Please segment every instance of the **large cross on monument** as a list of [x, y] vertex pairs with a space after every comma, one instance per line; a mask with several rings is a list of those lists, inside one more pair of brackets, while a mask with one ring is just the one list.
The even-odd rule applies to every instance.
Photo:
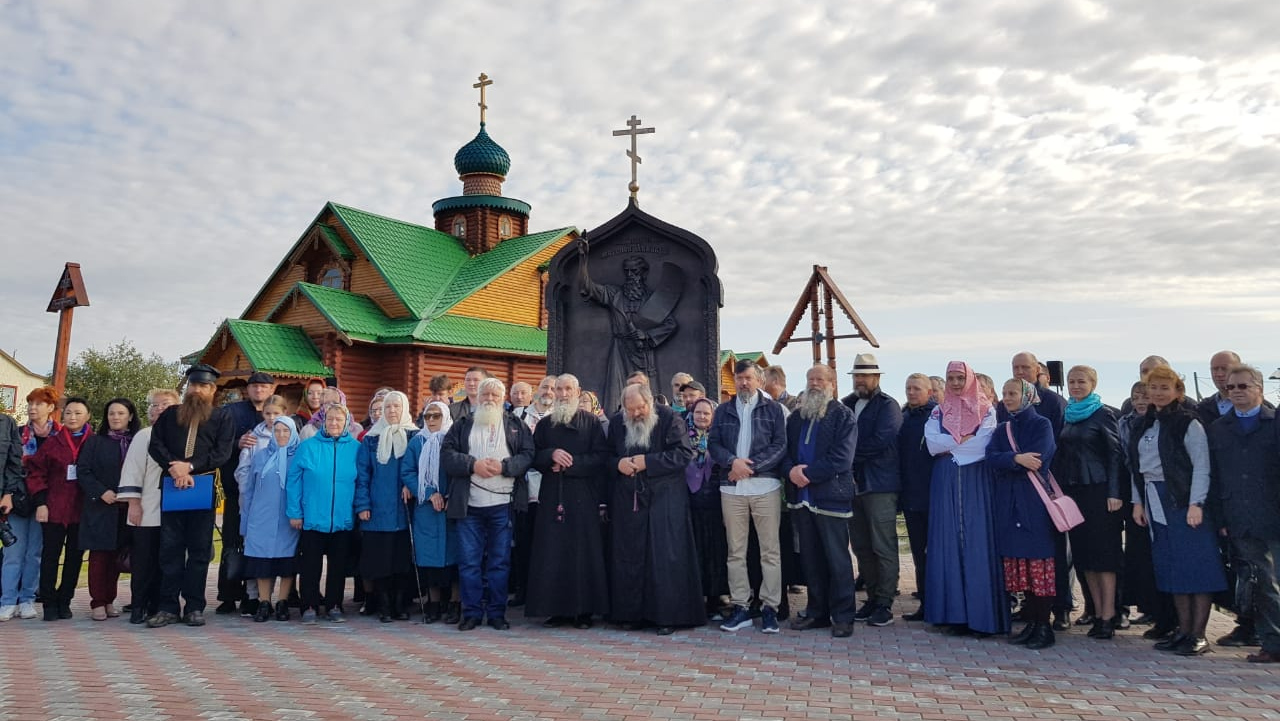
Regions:
[[478, 88], [480, 91], [480, 100], [478, 104], [480, 111], [480, 121], [482, 125], [485, 123], [485, 112], [487, 108], [485, 101], [485, 91], [486, 87], [494, 83], [485, 73], [481, 73], [478, 78], [479, 82], [473, 85], [473, 88]]
[[89, 300], [83, 282], [79, 263], [68, 262], [64, 265], [64, 270], [47, 308], [47, 312], [59, 312], [59, 322], [52, 378], [52, 384], [61, 396], [65, 387], [72, 322], [74, 308], [89, 305]]
[[633, 114], [626, 123], [627, 129], [611, 131], [614, 137], [627, 135], [631, 136], [631, 147], [626, 154], [631, 160], [631, 181], [628, 187], [630, 191], [630, 197], [634, 202], [637, 198], [637, 193], [639, 189], [637, 178], [637, 166], [642, 162], [637, 150], [637, 135], [642, 134], [650, 134], [656, 131], [654, 127], [644, 128], [639, 127], [642, 121]]

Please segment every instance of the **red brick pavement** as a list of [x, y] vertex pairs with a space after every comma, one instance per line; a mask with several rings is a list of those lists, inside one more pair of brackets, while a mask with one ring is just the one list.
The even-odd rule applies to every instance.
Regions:
[[[1059, 635], [1058, 646], [1038, 654], [994, 639], [946, 638], [900, 620], [889, 628], [858, 627], [852, 639], [833, 640], [826, 631], [726, 634], [709, 627], [660, 638], [650, 632], [624, 632], [610, 628], [547, 630], [513, 612], [510, 632], [481, 628], [465, 634], [443, 625], [385, 624], [357, 617], [342, 625], [305, 626], [211, 615], [204, 629], [131, 627], [123, 618], [99, 623], [88, 619], [87, 599], [73, 603], [76, 619], [51, 623], [15, 620], [0, 625], [0, 718], [27, 721], [58, 719], [435, 719], [458, 721], [540, 719], [971, 719], [1274, 719], [1280, 719], [1280, 668], [1245, 664], [1243, 651], [1220, 648], [1206, 657], [1183, 659], [1153, 652], [1134, 629], [1109, 642], [1090, 640], [1079, 630]], [[1224, 633], [1230, 624], [1217, 617], [1212, 631]], [[899, 602], [898, 612], [915, 609], [910, 599]]]

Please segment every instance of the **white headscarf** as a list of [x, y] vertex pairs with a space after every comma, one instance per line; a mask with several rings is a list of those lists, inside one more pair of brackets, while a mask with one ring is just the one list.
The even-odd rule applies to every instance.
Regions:
[[[377, 457], [379, 464], [386, 464], [394, 457], [401, 458], [407, 448], [409, 431], [418, 429], [412, 420], [412, 416], [406, 395], [394, 390], [387, 393], [382, 400], [383, 411], [381, 416], [365, 435], [378, 437]], [[388, 422], [385, 407], [389, 400], [398, 400], [401, 405], [400, 421], [393, 425]]]
[[448, 405], [439, 401], [432, 401], [424, 411], [424, 414], [433, 407], [439, 408], [442, 414], [442, 425], [439, 431], [433, 433], [424, 427], [422, 432], [425, 442], [418, 460], [418, 504], [425, 504], [430, 495], [439, 490], [440, 453], [444, 437], [453, 424]]

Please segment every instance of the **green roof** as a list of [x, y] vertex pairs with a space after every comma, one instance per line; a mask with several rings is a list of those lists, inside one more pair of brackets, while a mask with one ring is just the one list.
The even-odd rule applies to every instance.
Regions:
[[387, 317], [372, 300], [365, 296], [347, 291], [306, 283], [298, 283], [294, 291], [304, 295], [341, 332], [352, 339], [380, 343], [421, 343], [544, 355], [547, 347], [547, 335], [545, 330], [528, 326], [457, 316], [441, 316], [431, 319], [395, 319]]
[[313, 377], [329, 377], [334, 371], [323, 364], [318, 350], [302, 328], [254, 321], [238, 320], [226, 320], [227, 327], [255, 371]]
[[336, 253], [343, 259], [348, 261], [352, 260], [355, 256], [332, 227], [321, 224], [319, 228], [322, 236]]
[[454, 161], [455, 168], [460, 176], [476, 173], [486, 173], [505, 177], [510, 169], [511, 160], [507, 151], [490, 138], [485, 128], [485, 123], [481, 122], [477, 136], [457, 151]]
[[433, 229], [330, 203], [329, 207], [347, 228], [388, 285], [414, 316], [420, 317], [456, 272], [469, 259], [468, 254], [456, 238]]
[[477, 208], [491, 208], [515, 212], [527, 217], [531, 211], [531, 206], [523, 201], [502, 196], [482, 194], [472, 194], [441, 199], [432, 204], [433, 214], [451, 210]]
[[521, 262], [543, 250], [573, 230], [573, 226], [534, 234], [507, 239], [491, 251], [471, 258], [459, 268], [446, 289], [438, 298], [430, 314], [439, 315], [513, 268]]

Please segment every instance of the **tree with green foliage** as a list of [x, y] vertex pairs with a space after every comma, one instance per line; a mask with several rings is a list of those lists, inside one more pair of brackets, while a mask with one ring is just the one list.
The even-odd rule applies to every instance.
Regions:
[[95, 427], [100, 420], [104, 405], [110, 400], [117, 397], [130, 398], [137, 407], [140, 419], [146, 424], [146, 395], [152, 388], [177, 388], [182, 378], [180, 361], [169, 362], [154, 353], [146, 357], [126, 338], [104, 351], [89, 348], [79, 354], [76, 359], [68, 364], [66, 380], [66, 395], [83, 397], [88, 400]]

